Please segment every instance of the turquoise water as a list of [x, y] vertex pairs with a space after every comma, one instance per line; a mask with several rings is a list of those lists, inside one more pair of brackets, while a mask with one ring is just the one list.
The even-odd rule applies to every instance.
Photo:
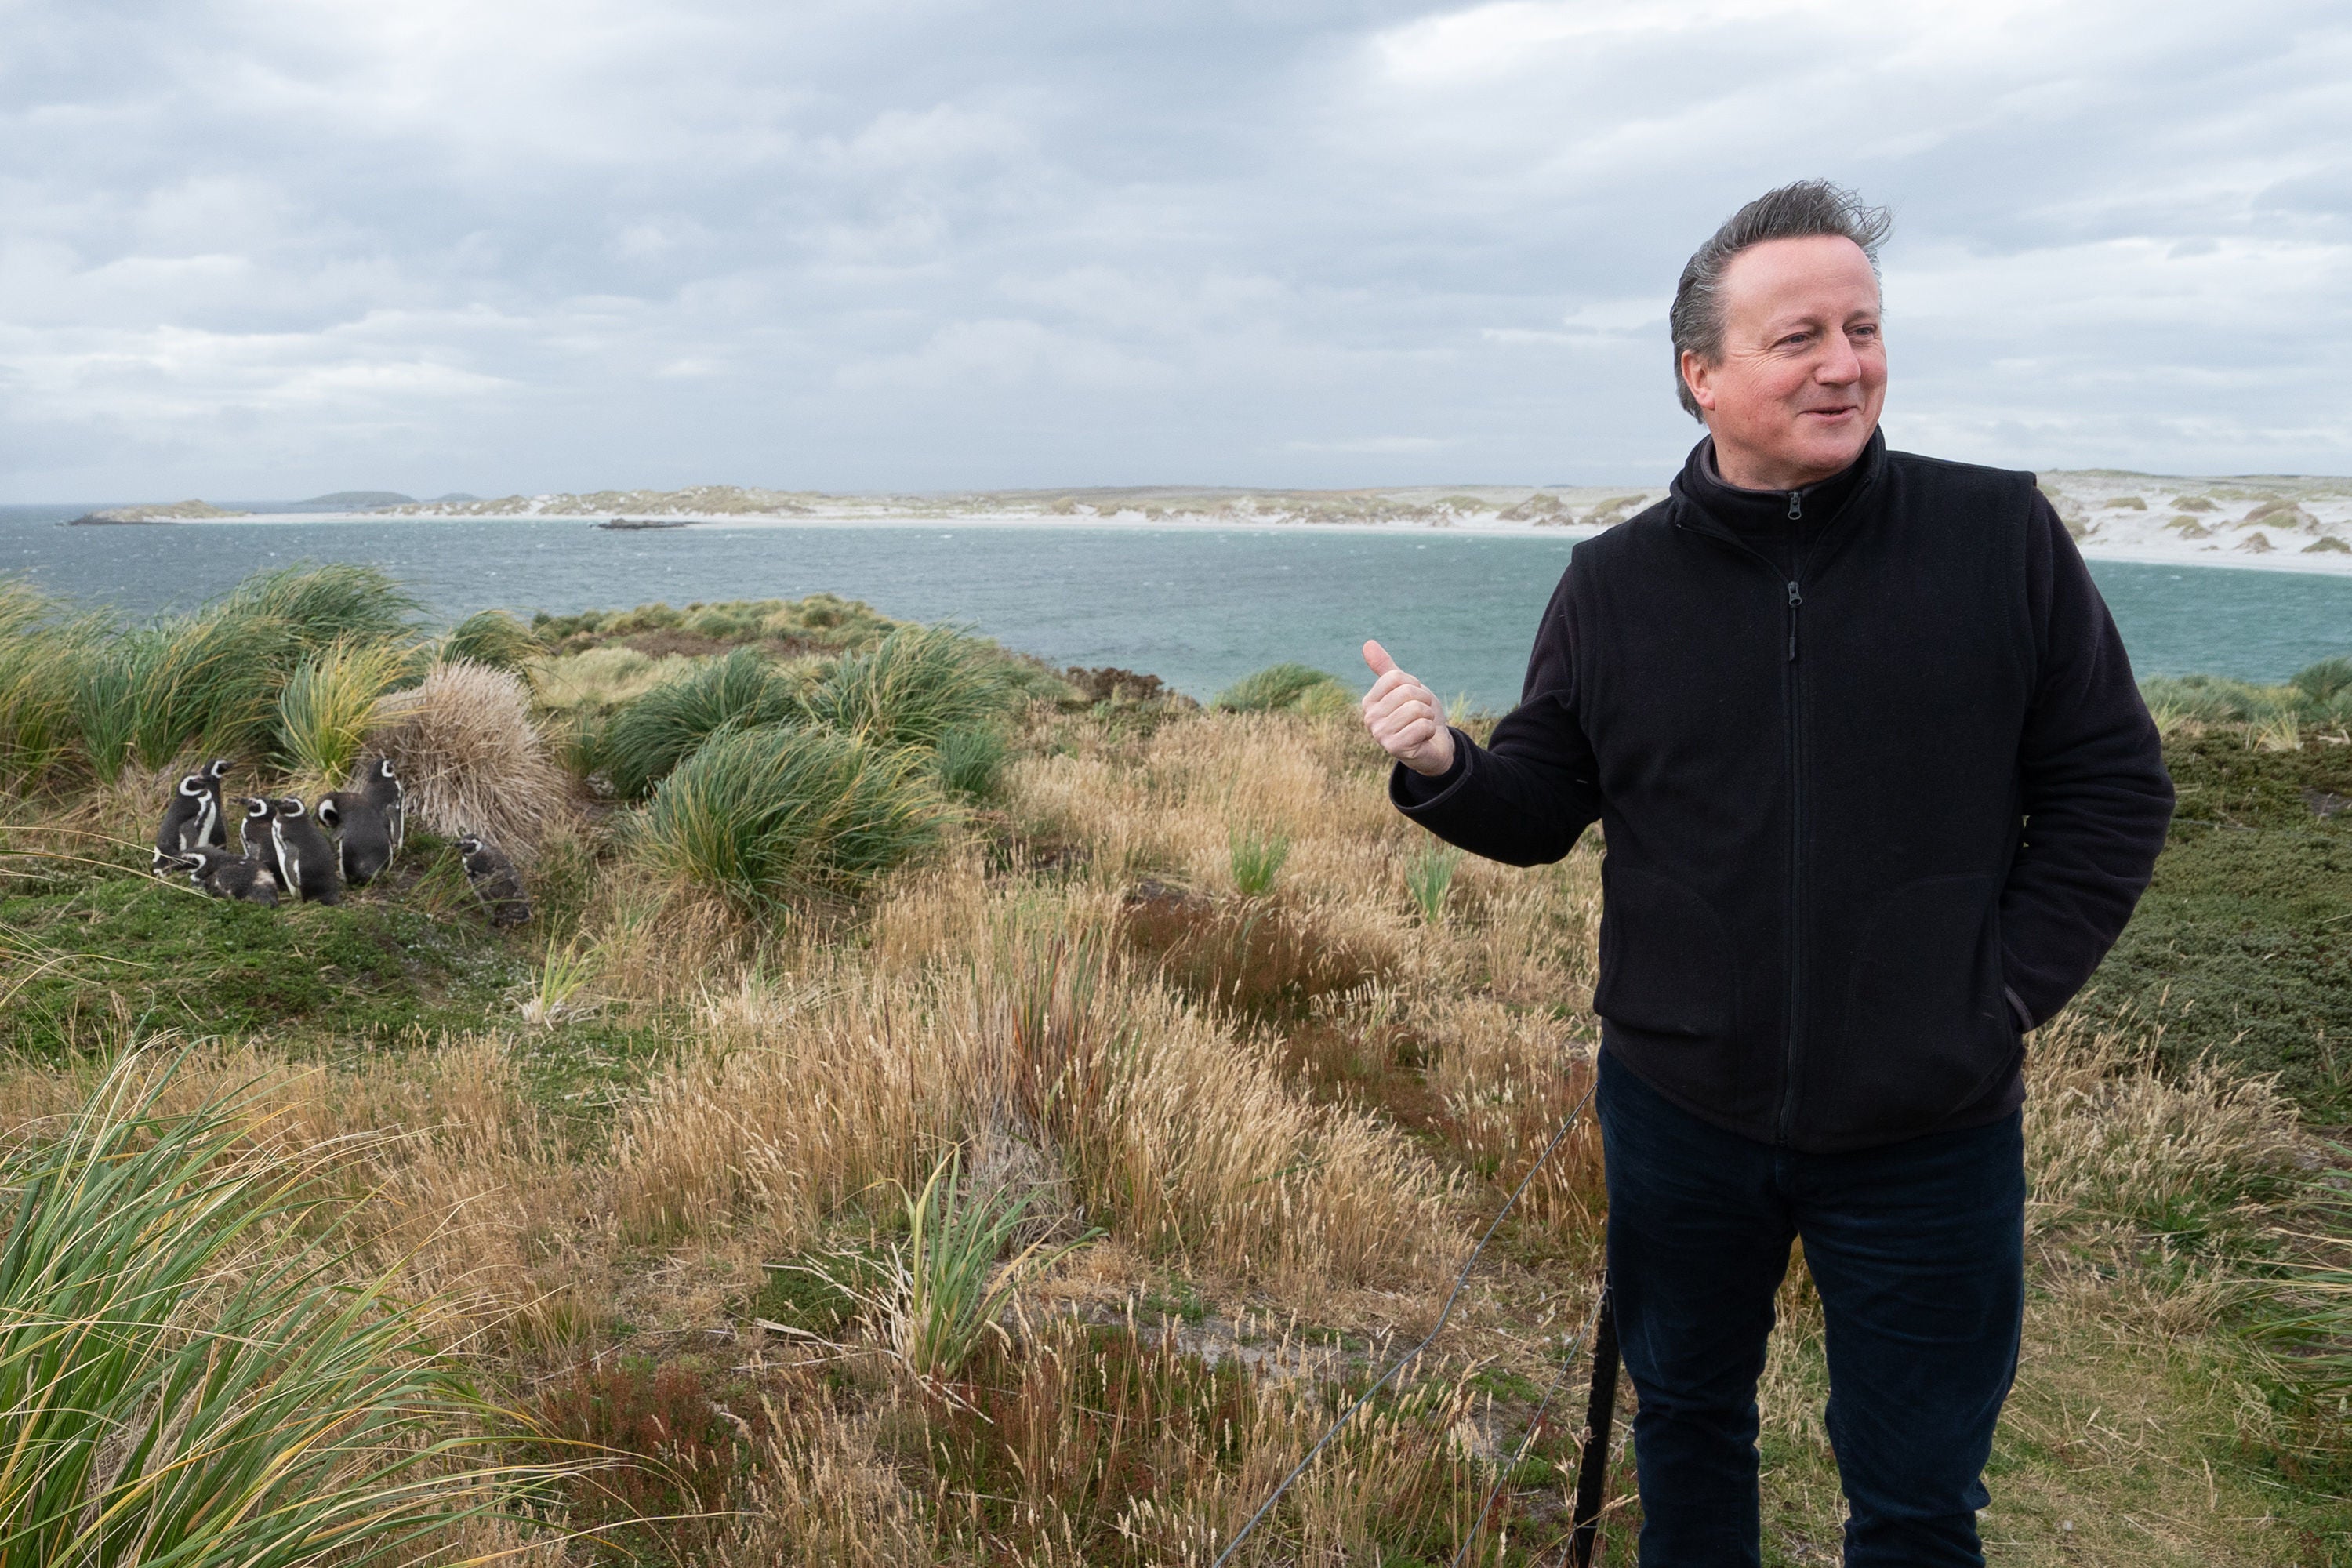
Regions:
[[[101, 528], [58, 526], [87, 507], [0, 507], [0, 573], [26, 573], [47, 591], [141, 615], [201, 602], [256, 570], [303, 560], [374, 562], [405, 581], [443, 620], [494, 605], [528, 611], [841, 593], [902, 617], [957, 621], [1058, 664], [1112, 665], [1158, 674], [1199, 697], [1269, 663], [1296, 658], [1358, 680], [1360, 642], [1374, 636], [1433, 687], [1500, 709], [1516, 699], [1532, 630], [1575, 542], [1560, 536], [1320, 532], [1307, 527], [1234, 531], [930, 526], [705, 527], [658, 532], [604, 531], [580, 521], [373, 521]], [[2141, 675], [2213, 672], [2268, 682], [2352, 647], [2352, 576], [2100, 563], [2093, 567]]]

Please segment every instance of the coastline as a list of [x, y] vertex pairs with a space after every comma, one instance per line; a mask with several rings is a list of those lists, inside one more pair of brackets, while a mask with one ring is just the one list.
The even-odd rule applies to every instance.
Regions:
[[[912, 532], [969, 529], [1156, 533], [1200, 532], [1553, 538], [1577, 542], [1606, 529], [1517, 520], [1472, 513], [1447, 518], [1381, 521], [1164, 513], [1154, 518], [1139, 510], [1097, 513], [1000, 510], [842, 510], [800, 513], [694, 512], [661, 513], [662, 521], [687, 526], [631, 531], [647, 532], [887, 529]], [[2147, 537], [2147, 530], [2130, 537], [2078, 537], [2077, 547], [2090, 562], [2352, 576], [2352, 552], [2305, 552], [2290, 544], [2255, 552], [2213, 544]], [[226, 523], [264, 526], [397, 522], [488, 525], [507, 521], [602, 526], [609, 514], [540, 511], [463, 514], [406, 509], [395, 510], [271, 513], [178, 521], [163, 526], [205, 528]]]

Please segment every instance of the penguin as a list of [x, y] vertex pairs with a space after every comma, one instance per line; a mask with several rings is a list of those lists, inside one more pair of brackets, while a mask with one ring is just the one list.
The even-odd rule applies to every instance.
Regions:
[[157, 877], [167, 879], [175, 874], [174, 858], [201, 845], [217, 815], [214, 783], [202, 773], [194, 773], [182, 777], [158, 829], [151, 868]]
[[359, 792], [377, 806], [384, 824], [387, 847], [383, 866], [387, 868], [404, 846], [404, 790], [391, 758], [379, 756], [365, 772]]
[[228, 759], [214, 759], [205, 767], [203, 773], [209, 784], [212, 805], [212, 819], [207, 832], [201, 841], [204, 846], [222, 849], [228, 848], [228, 819], [223, 782], [233, 766]]
[[278, 884], [274, 874], [262, 860], [250, 857], [232, 858], [226, 849], [201, 847], [182, 858], [191, 883], [211, 896], [272, 906], [278, 902]]
[[270, 835], [270, 823], [274, 814], [269, 801], [255, 797], [245, 797], [245, 816], [239, 825], [240, 842], [246, 857], [258, 859], [266, 865], [274, 864], [275, 852]]
[[484, 905], [492, 927], [504, 929], [528, 922], [530, 913], [527, 892], [519, 870], [505, 854], [470, 834], [456, 841], [470, 887]]
[[304, 900], [331, 904], [340, 902], [340, 885], [334, 847], [298, 797], [286, 797], [276, 802], [269, 829], [278, 883], [281, 888]]
[[352, 887], [364, 886], [388, 868], [393, 852], [391, 831], [383, 808], [365, 792], [332, 792], [319, 800], [315, 814], [320, 825], [336, 834], [341, 869], [344, 881]]

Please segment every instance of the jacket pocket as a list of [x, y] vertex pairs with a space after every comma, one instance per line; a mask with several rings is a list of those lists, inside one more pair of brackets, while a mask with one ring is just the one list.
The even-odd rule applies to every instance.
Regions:
[[1888, 893], [1864, 928], [1854, 952], [1836, 1070], [1839, 1081], [1812, 1086], [1836, 1107], [1828, 1120], [1873, 1125], [1892, 1132], [1927, 1126], [1969, 1101], [2011, 1064], [2020, 1037], [2004, 993], [1995, 879], [1979, 874], [1922, 878]]
[[1706, 901], [1686, 887], [1664, 876], [1611, 867], [1604, 861], [1604, 900], [1594, 1011], [1612, 1023], [1645, 1033], [1717, 1041], [1730, 1035], [1737, 1012], [1737, 979], [1725, 925]]

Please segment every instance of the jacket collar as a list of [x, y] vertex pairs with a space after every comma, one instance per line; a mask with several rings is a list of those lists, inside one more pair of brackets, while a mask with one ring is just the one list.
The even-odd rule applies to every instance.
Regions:
[[1670, 493], [1682, 502], [1685, 523], [1742, 541], [1769, 528], [1767, 537], [1779, 537], [1794, 522], [1800, 538], [1810, 541], [1847, 510], [1851, 502], [1874, 483], [1885, 468], [1885, 446], [1883, 431], [1874, 429], [1856, 461], [1839, 473], [1796, 490], [1749, 490], [1727, 484], [1717, 472], [1711, 437], [1702, 439], [1691, 451], [1680, 474], [1670, 485]]

